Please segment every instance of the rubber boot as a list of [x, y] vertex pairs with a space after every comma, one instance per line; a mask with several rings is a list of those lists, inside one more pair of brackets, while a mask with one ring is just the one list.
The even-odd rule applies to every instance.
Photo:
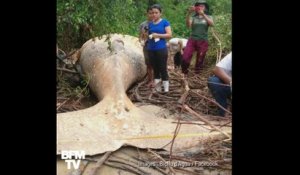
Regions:
[[161, 85], [157, 85], [159, 84], [161, 80], [159, 79], [154, 79], [154, 82], [156, 91], [161, 92]]
[[169, 81], [163, 81], [164, 92], [167, 93], [165, 92], [169, 92]]

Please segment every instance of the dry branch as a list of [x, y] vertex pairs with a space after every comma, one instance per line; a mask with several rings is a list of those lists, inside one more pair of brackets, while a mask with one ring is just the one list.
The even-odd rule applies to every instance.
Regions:
[[64, 71], [66, 72], [78, 74], [78, 72], [70, 70], [65, 68], [61, 68], [57, 67], [57, 70]]
[[[148, 147], [147, 151], [148, 149], [148, 152], [152, 153], [154, 155], [159, 159], [165, 163], [166, 166], [167, 164], [167, 162], [159, 155], [150, 149]], [[172, 172], [174, 174], [176, 174], [174, 170], [171, 166], [168, 166], [168, 167], [171, 173]]]
[[175, 141], [175, 139], [179, 132], [181, 124], [180, 123], [180, 119], [178, 119], [176, 127], [174, 133], [172, 140], [171, 146], [170, 149], [170, 155], [169, 160], [171, 163], [172, 159], [172, 151], [173, 145]]
[[209, 101], [213, 103], [222, 109], [230, 114], [233, 114], [231, 112], [226, 109], [214, 100], [212, 100], [200, 94], [193, 91], [190, 91], [193, 93]]
[[108, 152], [107, 152], [98, 160], [96, 164], [91, 171], [89, 175], [94, 175], [98, 172], [97, 171], [102, 165], [110, 155], [112, 152], [110, 151]]
[[123, 161], [119, 159], [121, 158], [119, 156], [118, 159], [116, 159], [110, 158], [108, 161], [108, 163], [112, 163], [119, 164], [124, 168], [135, 172], [141, 174], [145, 175], [146, 174], [151, 174], [143, 170], [137, 166], [128, 162], [128, 160]]
[[216, 130], [220, 132], [226, 136], [230, 139], [231, 139], [231, 136], [225, 132], [224, 132], [220, 129], [212, 124], [206, 119], [201, 116], [186, 105], [183, 105], [184, 109], [185, 109], [192, 114], [196, 116], [202, 121], [204, 122], [211, 127]]
[[[213, 35], [216, 39], [218, 42], [220, 47], [220, 51], [217, 53], [217, 57], [216, 64], [221, 60], [222, 53], [222, 49], [221, 44], [222, 44], [219, 38], [213, 28], [212, 30], [211, 30]], [[219, 56], [218, 54], [219, 52]]]

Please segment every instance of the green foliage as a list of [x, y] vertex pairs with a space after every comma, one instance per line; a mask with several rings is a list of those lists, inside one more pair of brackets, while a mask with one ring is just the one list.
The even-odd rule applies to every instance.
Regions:
[[67, 98], [74, 97], [81, 98], [79, 97], [88, 96], [90, 95], [88, 86], [90, 78], [86, 76], [82, 77], [79, 77], [78, 74], [62, 73], [64, 72], [58, 71], [57, 72], [56, 76], [57, 86], [57, 96], [62, 96]]
[[[231, 0], [207, 0], [207, 1], [210, 5], [211, 10], [214, 21], [214, 26], [213, 28], [216, 33], [221, 41], [222, 51], [223, 49], [222, 55], [224, 56], [231, 51], [232, 35], [232, 21], [231, 23], [232, 17], [232, 5]], [[215, 60], [216, 56], [217, 50], [219, 47], [217, 40], [215, 39], [211, 33], [210, 33], [209, 37], [209, 41], [210, 47], [208, 52], [207, 55]]]
[[91, 1], [85, 2], [87, 1], [75, 0], [57, 0], [57, 38], [58, 46], [64, 50], [68, 50], [69, 51], [73, 48], [77, 48], [81, 47], [82, 43], [91, 37], [91, 34], [94, 21], [94, 13], [93, 8]]
[[[191, 30], [187, 28], [185, 24], [185, 17], [187, 8], [195, 3], [197, 0], [57, 0], [57, 38], [58, 46], [65, 51], [69, 51], [75, 48], [80, 48], [88, 39], [110, 33], [120, 33], [138, 36], [138, 27], [146, 18], [146, 10], [148, 6], [158, 2], [162, 7], [163, 13], [163, 17], [170, 21], [171, 26], [173, 33], [173, 37], [179, 37], [188, 38]], [[223, 54], [228, 53], [231, 49], [231, 0], [207, 0], [210, 6], [215, 25], [214, 30], [218, 35], [222, 43]], [[209, 50], [206, 57], [215, 59], [217, 54], [217, 50], [219, 47], [217, 40], [213, 37], [211, 31], [209, 34]]]
[[[214, 25], [213, 29], [218, 36], [221, 41], [222, 51], [222, 55], [226, 55], [227, 53], [231, 51], [232, 36], [231, 32], [232, 28], [231, 21], [231, 17], [232, 13], [231, 8], [231, 0], [205, 0], [209, 4], [211, 16], [212, 16], [214, 21]], [[173, 37], [179, 37], [188, 38], [190, 34], [190, 30], [186, 26], [185, 21], [187, 9], [194, 4], [198, 0], [185, 0], [181, 1], [171, 0], [165, 0], [160, 3], [163, 7], [163, 17], [170, 21], [173, 34]], [[217, 51], [220, 47], [217, 40], [213, 36], [211, 32], [209, 32], [209, 39], [208, 37], [209, 45], [209, 49], [207, 53], [207, 57], [211, 63], [215, 63], [217, 55]]]

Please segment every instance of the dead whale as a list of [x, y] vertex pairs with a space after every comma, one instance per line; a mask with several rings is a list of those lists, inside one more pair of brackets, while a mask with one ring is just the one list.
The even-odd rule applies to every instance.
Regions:
[[[138, 42], [138, 38], [126, 35], [116, 34], [111, 34], [107, 42], [107, 36], [87, 41], [80, 50], [78, 55], [80, 63], [84, 72], [89, 78], [89, 85], [98, 98], [100, 102], [89, 108], [77, 111], [57, 114], [57, 154], [61, 154], [61, 150], [84, 150], [87, 155], [93, 155], [116, 150], [124, 145], [130, 145], [142, 148], [163, 148], [169, 151], [171, 144], [169, 144], [173, 137], [174, 131], [176, 127], [174, 120], [159, 118], [136, 107], [126, 95], [126, 91], [133, 83], [142, 79], [146, 73], [146, 67], [142, 52], [142, 48]], [[191, 125], [182, 125], [179, 133], [173, 146], [173, 152], [180, 151], [213, 139], [221, 139], [225, 137], [222, 133], [205, 128], [201, 126]], [[225, 128], [221, 129], [228, 133], [231, 133], [231, 128]]]

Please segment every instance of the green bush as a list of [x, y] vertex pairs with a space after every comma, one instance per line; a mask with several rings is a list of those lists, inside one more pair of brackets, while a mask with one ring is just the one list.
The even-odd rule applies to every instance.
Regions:
[[[146, 19], [146, 10], [148, 6], [158, 2], [163, 7], [163, 17], [170, 21], [173, 33], [173, 37], [180, 37], [189, 38], [190, 30], [185, 25], [185, 17], [187, 8], [196, 2], [193, 0], [114, 0], [57, 0], [57, 42], [59, 47], [67, 52], [73, 49], [80, 48], [84, 42], [93, 37], [99, 36], [110, 33], [120, 33], [138, 36], [138, 25]], [[215, 23], [214, 30], [218, 35], [222, 43], [223, 55], [227, 54], [231, 49], [231, 0], [206, 0], [210, 5], [210, 9]], [[219, 47], [217, 40], [213, 37], [211, 31], [209, 34], [209, 42], [210, 46], [207, 55], [208, 59], [215, 60], [217, 55], [217, 51]]]

